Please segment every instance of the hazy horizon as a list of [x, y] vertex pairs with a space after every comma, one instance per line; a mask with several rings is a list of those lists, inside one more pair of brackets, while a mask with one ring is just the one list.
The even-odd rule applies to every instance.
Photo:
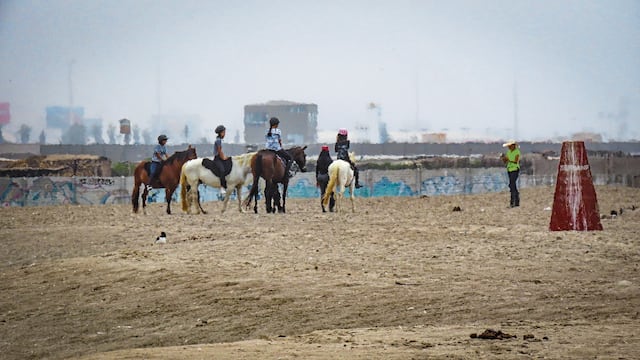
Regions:
[[[226, 124], [230, 142], [243, 128], [243, 105], [279, 100], [318, 104], [318, 131], [331, 133], [344, 126], [350, 129], [382, 120], [392, 134], [402, 131], [448, 132], [454, 137], [531, 140], [555, 138], [586, 131], [602, 134], [605, 140], [640, 139], [640, 0], [592, 1], [363, 1], [196, 1], [146, 0], [84, 1], [3, 0], [0, 5], [0, 102], [11, 102], [11, 124], [2, 128], [6, 135], [15, 132], [22, 123], [32, 127], [32, 143], [44, 127], [46, 106], [83, 106], [86, 118], [103, 118], [103, 129], [125, 117], [141, 128], [158, 130], [150, 120], [155, 114], [192, 119], [193, 139], [214, 138], [213, 129], [219, 124]], [[183, 124], [168, 128], [169, 136], [179, 141]], [[380, 108], [367, 108], [373, 102]]]

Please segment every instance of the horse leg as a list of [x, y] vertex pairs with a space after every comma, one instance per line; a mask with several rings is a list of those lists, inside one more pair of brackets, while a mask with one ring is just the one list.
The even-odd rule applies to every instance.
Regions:
[[132, 199], [133, 212], [136, 213], [138, 212], [139, 207], [139, 203], [140, 189], [139, 191], [140, 184], [137, 184], [134, 188], [133, 190], [131, 199]]
[[221, 213], [223, 213], [225, 212], [232, 192], [233, 192], [233, 188], [229, 188], [228, 186], [228, 190], [225, 193], [225, 197], [223, 203], [223, 207]]
[[[286, 213], [286, 197], [288, 186], [288, 180], [284, 180], [286, 181], [283, 183], [282, 202], [282, 203], [281, 211], [279, 212]], [[285, 175], [286, 177], [286, 174]]]
[[274, 185], [270, 182], [266, 182], [264, 193], [265, 197], [265, 201], [266, 211], [267, 213], [271, 213], [273, 208], [272, 206], [273, 198], [273, 191], [272, 186]]
[[352, 183], [350, 186], [350, 199], [351, 203], [352, 213], [355, 213], [355, 205], [354, 200], [355, 196], [354, 192], [355, 188], [355, 185], [352, 181]]
[[174, 189], [171, 189], [167, 187], [165, 190], [165, 194], [167, 205], [166, 212], [169, 216], [171, 213], [171, 209], [170, 207], [172, 194]]
[[200, 210], [203, 214], [207, 214], [207, 212], [202, 208], [199, 195], [199, 187], [197, 184], [195, 188], [196, 188], [195, 195], [198, 206]]
[[148, 195], [149, 191], [146, 185], [144, 187], [143, 185], [142, 202], [142, 206], [143, 212], [145, 215], [147, 214], [146, 209], [146, 202]]
[[242, 208], [242, 195], [241, 197], [242, 192], [242, 188], [243, 184], [238, 184], [236, 187], [236, 191], [237, 195], [239, 212], [243, 213], [244, 212]]
[[259, 189], [256, 188], [256, 190], [254, 194], [253, 191], [253, 186], [251, 192], [252, 190], [253, 195], [249, 194], [251, 195], [248, 197], [250, 204], [251, 198], [252, 196], [253, 198], [254, 205], [253, 209], [255, 214], [259, 213], [258, 212], [258, 201]]

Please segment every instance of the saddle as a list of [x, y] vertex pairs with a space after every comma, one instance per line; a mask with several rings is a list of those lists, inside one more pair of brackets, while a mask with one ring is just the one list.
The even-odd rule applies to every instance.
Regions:
[[226, 160], [222, 160], [224, 170], [224, 174], [220, 174], [220, 170], [215, 161], [207, 158], [203, 158], [202, 163], [203, 167], [209, 169], [215, 175], [219, 178], [225, 177], [231, 172], [232, 168], [232, 161], [230, 156]]

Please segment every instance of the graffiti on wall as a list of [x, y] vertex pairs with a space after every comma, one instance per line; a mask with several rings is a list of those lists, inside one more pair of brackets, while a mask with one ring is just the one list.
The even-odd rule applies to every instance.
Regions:
[[[0, 203], [4, 206], [33, 206], [67, 204], [84, 204], [89, 205], [112, 204], [129, 204], [134, 180], [130, 177], [40, 177], [38, 178], [0, 178]], [[418, 172], [414, 170], [380, 171], [368, 173], [363, 177], [365, 186], [355, 191], [358, 197], [407, 196], [427, 195], [431, 196], [444, 195], [475, 194], [489, 192], [508, 191], [507, 185], [508, 181], [506, 174], [502, 169], [463, 169], [459, 171], [428, 171]], [[320, 198], [320, 192], [316, 186], [315, 173], [300, 173], [290, 180], [287, 198]], [[201, 202], [219, 201], [223, 198], [218, 188], [199, 185]], [[542, 181], [531, 176], [522, 175], [519, 180], [521, 187], [543, 185], [549, 185], [546, 178]], [[147, 203], [165, 203], [165, 189], [155, 189], [149, 192]], [[173, 202], [179, 201], [179, 187], [172, 197]], [[250, 187], [245, 185], [242, 196], [248, 194]], [[237, 195], [233, 192], [230, 200], [237, 201]]]
[[69, 204], [109, 204], [128, 203], [130, 199], [130, 192], [123, 186], [126, 182], [125, 178], [99, 177], [40, 177], [36, 178], [0, 178], [0, 205], [5, 206], [39, 206]]

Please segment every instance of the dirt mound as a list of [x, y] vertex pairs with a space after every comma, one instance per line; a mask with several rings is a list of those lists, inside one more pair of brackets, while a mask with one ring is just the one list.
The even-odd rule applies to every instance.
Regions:
[[21, 160], [13, 161], [7, 164], [5, 168], [0, 169], [0, 176], [7, 177], [24, 177], [47, 176], [94, 176], [107, 177], [111, 176], [111, 161], [105, 157], [89, 155], [55, 154], [56, 155], [34, 155]]

